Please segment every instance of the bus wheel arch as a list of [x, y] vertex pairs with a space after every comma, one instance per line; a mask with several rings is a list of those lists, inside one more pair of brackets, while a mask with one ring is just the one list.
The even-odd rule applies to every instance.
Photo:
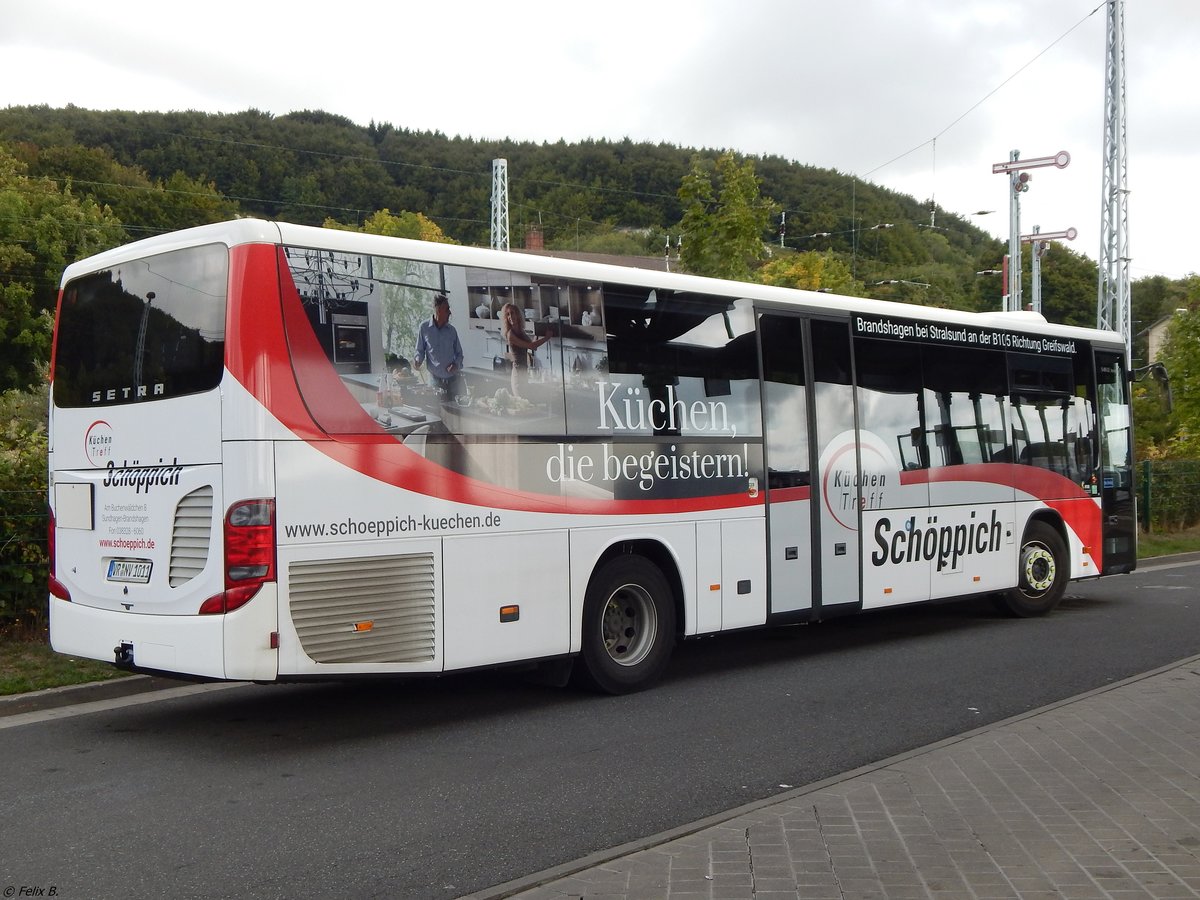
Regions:
[[678, 575], [664, 548], [654, 542], [627, 542], [619, 545], [600, 559], [589, 581], [584, 601], [580, 654], [575, 667], [578, 680], [586, 686], [610, 694], [628, 693], [648, 686], [665, 670], [674, 646], [679, 618]]
[[1024, 618], [1045, 615], [1054, 609], [1061, 600], [1070, 577], [1070, 561], [1067, 541], [1058, 518], [1039, 516], [1030, 519], [1026, 526], [1018, 554], [1018, 585], [998, 596], [998, 607], [1009, 614]]

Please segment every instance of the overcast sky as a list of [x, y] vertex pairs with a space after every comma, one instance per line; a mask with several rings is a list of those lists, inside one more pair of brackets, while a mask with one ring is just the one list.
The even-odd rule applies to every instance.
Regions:
[[[1000, 238], [1008, 239], [1009, 181], [991, 170], [1015, 149], [1026, 160], [1069, 151], [1069, 167], [1038, 169], [1022, 201], [1021, 232], [1078, 230], [1071, 248], [1095, 260], [1099, 256], [1106, 19], [1103, 0], [688, 0], [674, 3], [620, 0], [586, 4], [556, 1], [378, 3], [360, 0], [276, 3], [209, 1], [203, 4], [0, 0], [0, 105], [75, 105], [89, 109], [241, 111], [325, 110], [353, 120], [462, 136], [540, 141], [623, 138], [778, 156], [844, 173], [854, 175], [964, 214], [995, 209], [973, 220]], [[1200, 270], [1196, 218], [1200, 210], [1200, 8], [1199, 0], [1126, 0], [1127, 134], [1131, 275], [1180, 277]]]

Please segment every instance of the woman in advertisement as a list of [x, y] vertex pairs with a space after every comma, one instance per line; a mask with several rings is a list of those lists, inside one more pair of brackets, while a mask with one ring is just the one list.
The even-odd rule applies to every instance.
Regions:
[[550, 340], [553, 335], [549, 329], [543, 337], [530, 337], [527, 331], [523, 313], [514, 303], [510, 302], [504, 305], [501, 312], [501, 327], [503, 339], [508, 347], [507, 357], [512, 364], [511, 390], [514, 397], [522, 397], [521, 389], [528, 380], [528, 374], [532, 361], [531, 356], [537, 349]]

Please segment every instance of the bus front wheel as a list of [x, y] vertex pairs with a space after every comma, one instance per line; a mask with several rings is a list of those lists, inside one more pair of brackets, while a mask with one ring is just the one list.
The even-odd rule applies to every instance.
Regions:
[[642, 689], [661, 674], [670, 658], [675, 637], [675, 608], [670, 586], [659, 568], [644, 557], [627, 555], [614, 558], [603, 565], [591, 580], [585, 600], [582, 627], [581, 666], [575, 667], [586, 685], [610, 694], [620, 694]]
[[999, 604], [1003, 610], [1019, 617], [1031, 617], [1044, 615], [1054, 609], [1063, 597], [1068, 579], [1067, 547], [1057, 530], [1045, 522], [1035, 521], [1028, 526], [1020, 551], [1017, 587], [1001, 595]]

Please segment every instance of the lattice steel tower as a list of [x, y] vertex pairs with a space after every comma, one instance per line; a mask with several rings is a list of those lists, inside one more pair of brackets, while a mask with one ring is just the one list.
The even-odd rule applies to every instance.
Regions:
[[1128, 240], [1128, 214], [1124, 24], [1124, 0], [1107, 0], [1105, 109], [1103, 152], [1101, 227], [1097, 312], [1097, 327], [1118, 331], [1124, 336], [1128, 356], [1131, 343], [1131, 315]]
[[509, 251], [509, 212], [507, 159], [493, 159], [492, 166], [491, 229], [491, 248]]

